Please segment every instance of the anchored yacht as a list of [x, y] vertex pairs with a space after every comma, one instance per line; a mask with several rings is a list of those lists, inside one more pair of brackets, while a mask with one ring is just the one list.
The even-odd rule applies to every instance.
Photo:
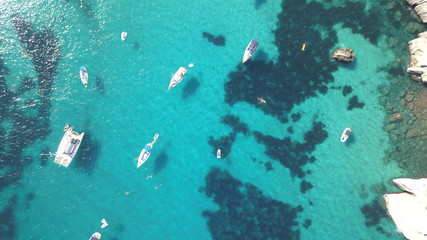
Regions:
[[80, 146], [82, 139], [84, 135], [84, 132], [80, 134], [74, 131], [72, 127], [67, 124], [64, 129], [65, 133], [58, 147], [56, 154], [54, 154], [55, 156], [54, 162], [65, 167], [68, 167], [72, 161], [78, 150]]
[[174, 73], [170, 81], [170, 83], [168, 89], [169, 90], [174, 87], [181, 82], [185, 75], [187, 71], [187, 69], [183, 67], [180, 67], [177, 72]]
[[255, 40], [251, 40], [247, 47], [246, 47], [243, 58], [242, 63], [243, 63], [250, 59], [256, 50], [258, 46], [259, 42]]
[[150, 143], [146, 144], [146, 145], [142, 150], [137, 160], [138, 160], [137, 164], [137, 168], [138, 168], [147, 161], [151, 153], [151, 151], [153, 147], [153, 145], [157, 140], [159, 136], [160, 135], [156, 133], [153, 138], [153, 141]]

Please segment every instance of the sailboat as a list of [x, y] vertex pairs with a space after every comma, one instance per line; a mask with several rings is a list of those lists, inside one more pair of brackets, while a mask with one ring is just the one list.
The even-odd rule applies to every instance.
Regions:
[[247, 47], [246, 47], [243, 58], [242, 63], [243, 63], [250, 59], [256, 50], [258, 46], [259, 42], [255, 40], [251, 40]]
[[150, 143], [146, 144], [146, 145], [142, 150], [137, 160], [138, 160], [137, 164], [137, 168], [138, 168], [147, 161], [151, 153], [151, 151], [153, 147], [153, 145], [157, 140], [159, 136], [160, 135], [156, 133], [153, 138], [153, 141]]
[[168, 89], [169, 90], [174, 87], [179, 83], [181, 82], [185, 75], [187, 71], [187, 69], [183, 67], [180, 67], [177, 72], [174, 73], [170, 81], [170, 83]]

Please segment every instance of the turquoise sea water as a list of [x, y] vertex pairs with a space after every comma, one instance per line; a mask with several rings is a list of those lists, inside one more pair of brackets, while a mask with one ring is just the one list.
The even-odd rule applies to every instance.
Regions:
[[[394, 60], [395, 54], [389, 50], [387, 35], [375, 36], [375, 27], [352, 29], [353, 18], [362, 18], [377, 5], [366, 1], [343, 3], [266, 0], [225, 2], [219, 0], [209, 1], [50, 1], [7, 1], [0, 4], [1, 108], [1, 189], [0, 239], [87, 239], [93, 232], [100, 231], [104, 239], [403, 239], [378, 204], [393, 178], [404, 174], [394, 163], [384, 165], [383, 156], [390, 145], [387, 134], [382, 130], [385, 114], [379, 103], [379, 86], [388, 84], [386, 66]], [[55, 151], [67, 122], [77, 131], [86, 133], [78, 155], [66, 170], [41, 156], [40, 152]], [[335, 48], [348, 47], [356, 51], [356, 61], [347, 65], [336, 63], [329, 58]], [[160, 134], [149, 161], [136, 170], [135, 159], [145, 144], [152, 141], [154, 133]], [[181, 84], [167, 92], [170, 76], [181, 66], [186, 67], [194, 62]], [[240, 64], [244, 49], [252, 38], [260, 42], [257, 54], [245, 65]], [[78, 77], [79, 66], [85, 66], [89, 74], [89, 85], [85, 89]], [[341, 21], [339, 17], [326, 17], [335, 14], [334, 6], [354, 9]], [[203, 32], [225, 37], [225, 44], [216, 45], [203, 36]], [[351, 127], [354, 133], [346, 144], [340, 143], [339, 138], [345, 127]], [[349, 100], [355, 96], [360, 104], [349, 110]], [[222, 148], [224, 159], [215, 159], [216, 148]], [[126, 41], [119, 40], [121, 31], [129, 32]], [[100, 229], [102, 217], [108, 221], [109, 227]], [[374, 24], [367, 17], [356, 24]], [[265, 105], [256, 102], [259, 96], [267, 100]], [[302, 42], [307, 42], [307, 51], [301, 52]], [[269, 80], [262, 77], [272, 74]], [[20, 50], [27, 50], [27, 57]]]

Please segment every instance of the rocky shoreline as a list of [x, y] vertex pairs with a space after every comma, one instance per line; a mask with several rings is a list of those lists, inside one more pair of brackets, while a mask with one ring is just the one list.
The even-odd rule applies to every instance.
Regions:
[[[384, 120], [384, 130], [388, 132], [392, 148], [386, 153], [385, 162], [396, 161], [400, 167], [406, 171], [408, 176], [421, 177], [427, 173], [427, 162], [425, 158], [427, 151], [427, 120], [427, 88], [425, 84], [427, 80], [427, 33], [424, 26], [410, 21], [406, 26], [406, 31], [412, 34], [419, 33], [418, 37], [408, 42], [406, 51], [401, 47], [408, 41], [394, 35], [396, 39], [390, 39], [389, 44], [398, 57], [393, 65], [389, 69], [389, 74], [391, 86], [399, 85], [401, 88], [382, 86], [380, 90], [382, 94], [380, 102], [387, 112], [387, 116]], [[427, 190], [427, 179], [403, 179], [399, 178], [392, 181], [405, 192], [403, 193], [393, 193], [384, 195], [385, 204], [388, 212], [395, 223], [399, 232], [409, 239], [426, 239], [427, 232], [423, 225], [427, 217], [426, 204]], [[422, 22], [427, 23], [427, 1], [406, 0], [412, 6]], [[404, 67], [408, 75], [416, 81], [410, 81], [405, 73]], [[408, 55], [401, 53], [407, 51]], [[401, 26], [405, 27], [402, 22]]]

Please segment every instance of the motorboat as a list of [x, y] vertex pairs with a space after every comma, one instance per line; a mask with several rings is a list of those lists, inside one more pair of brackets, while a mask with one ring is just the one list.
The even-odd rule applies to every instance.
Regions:
[[346, 142], [349, 137], [351, 133], [352, 132], [350, 128], [346, 128], [343, 132], [341, 136], [341, 142]]
[[219, 148], [217, 151], [216, 157], [219, 159], [221, 158], [221, 151]]
[[140, 153], [138, 158], [137, 167], [138, 168], [147, 161], [150, 156], [151, 152], [152, 149], [154, 144], [157, 140], [159, 136], [160, 135], [156, 133], [153, 138], [153, 140], [152, 142], [145, 145], [145, 146]]
[[254, 53], [255, 52], [257, 48], [259, 43], [255, 40], [251, 40], [249, 44], [247, 46], [245, 50], [243, 58], [242, 63], [244, 63], [251, 58]]
[[96, 232], [93, 234], [92, 235], [89, 239], [90, 240], [100, 240], [101, 238], [101, 234], [98, 232]]
[[173, 74], [171, 79], [170, 82], [168, 89], [169, 90], [174, 87], [181, 82], [185, 75], [187, 71], [187, 69], [183, 67], [180, 67], [177, 72], [174, 73], [176, 74]]
[[68, 167], [72, 161], [76, 154], [80, 146], [82, 139], [84, 135], [84, 132], [80, 134], [74, 131], [72, 127], [68, 125], [64, 128], [65, 133], [61, 140], [56, 153], [55, 156], [54, 162], [65, 167]]
[[80, 69], [80, 78], [84, 86], [87, 87], [88, 83], [88, 74], [86, 68], [83, 66], [81, 66]]
[[127, 32], [122, 32], [121, 35], [121, 40], [124, 41], [125, 40], [127, 36]]

